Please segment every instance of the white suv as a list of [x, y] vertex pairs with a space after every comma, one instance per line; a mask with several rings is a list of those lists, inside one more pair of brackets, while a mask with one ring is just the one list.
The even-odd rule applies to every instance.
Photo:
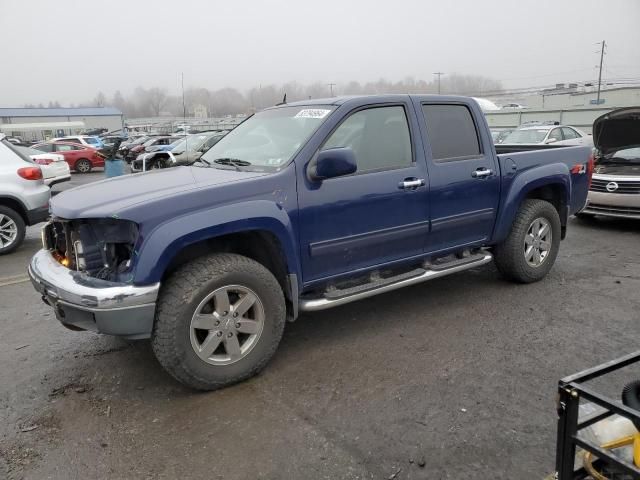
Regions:
[[60, 141], [80, 144], [97, 149], [103, 148], [104, 145], [100, 138], [95, 136], [87, 136], [80, 135], [76, 136], [70, 136], [55, 138], [51, 139], [50, 142], [55, 142]]
[[26, 231], [26, 226], [36, 224], [46, 220], [48, 216], [48, 206], [50, 195], [50, 188], [44, 184], [42, 172], [39, 166], [31, 161], [28, 156], [21, 152], [0, 133], [0, 255], [9, 253], [17, 248], [23, 241]]

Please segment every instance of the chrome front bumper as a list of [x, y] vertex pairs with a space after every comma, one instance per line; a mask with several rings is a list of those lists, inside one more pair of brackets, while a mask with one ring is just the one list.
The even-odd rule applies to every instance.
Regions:
[[85, 273], [71, 270], [58, 263], [48, 250], [42, 249], [35, 254], [28, 268], [28, 272], [35, 289], [42, 294], [43, 300], [54, 308], [58, 321], [73, 329], [92, 330], [96, 332], [133, 338], [148, 338], [152, 331], [155, 312], [155, 306], [160, 284], [138, 286], [101, 280], [90, 276]]
[[589, 191], [586, 205], [582, 212], [587, 214], [608, 216], [615, 217], [640, 219], [640, 195], [636, 195], [609, 193]]

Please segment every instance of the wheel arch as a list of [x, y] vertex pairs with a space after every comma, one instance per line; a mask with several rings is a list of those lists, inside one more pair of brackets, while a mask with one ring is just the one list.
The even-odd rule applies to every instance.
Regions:
[[500, 211], [494, 235], [494, 243], [499, 243], [506, 238], [520, 206], [525, 199], [539, 199], [549, 201], [556, 209], [560, 217], [562, 232], [561, 238], [565, 238], [571, 194], [571, 182], [569, 168], [564, 164], [550, 164], [531, 169], [522, 173], [515, 178], [504, 195], [503, 205]]
[[[192, 214], [174, 219], [159, 226], [148, 235], [137, 248], [140, 253], [136, 263], [134, 284], [147, 284], [161, 282], [181, 265], [199, 256], [215, 252], [236, 253], [246, 256], [260, 263], [272, 272], [282, 287], [285, 295], [297, 312], [297, 284], [300, 277], [300, 269], [295, 241], [289, 218], [285, 211], [277, 207], [273, 202], [255, 201], [240, 205], [222, 207]], [[211, 218], [224, 222], [211, 225]], [[254, 216], [262, 212], [264, 216]]]
[[22, 202], [12, 196], [2, 195], [0, 198], [0, 206], [4, 206], [12, 209], [16, 211], [22, 218], [27, 225], [28, 223], [27, 209]]

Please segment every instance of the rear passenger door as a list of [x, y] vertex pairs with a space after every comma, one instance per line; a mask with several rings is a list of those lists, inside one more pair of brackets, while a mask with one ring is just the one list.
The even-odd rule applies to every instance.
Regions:
[[431, 232], [426, 247], [426, 252], [439, 252], [483, 243], [491, 237], [498, 208], [500, 189], [500, 172], [490, 138], [476, 123], [482, 114], [478, 107], [473, 110], [465, 103], [436, 103], [420, 102], [416, 107], [422, 112], [420, 116], [422, 130], [425, 135], [425, 154], [428, 160], [430, 187]]

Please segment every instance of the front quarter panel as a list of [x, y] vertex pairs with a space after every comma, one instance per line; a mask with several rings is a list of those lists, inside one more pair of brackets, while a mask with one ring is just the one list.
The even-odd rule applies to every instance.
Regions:
[[198, 242], [228, 234], [258, 230], [272, 233], [280, 242], [287, 264], [288, 273], [300, 276], [300, 271], [294, 231], [296, 197], [275, 186], [268, 198], [255, 198], [221, 205], [214, 203], [207, 207], [172, 218], [160, 224], [147, 234], [143, 225], [141, 242], [138, 248], [139, 255], [136, 261], [134, 284], [141, 285], [159, 282], [174, 256], [182, 249]]

